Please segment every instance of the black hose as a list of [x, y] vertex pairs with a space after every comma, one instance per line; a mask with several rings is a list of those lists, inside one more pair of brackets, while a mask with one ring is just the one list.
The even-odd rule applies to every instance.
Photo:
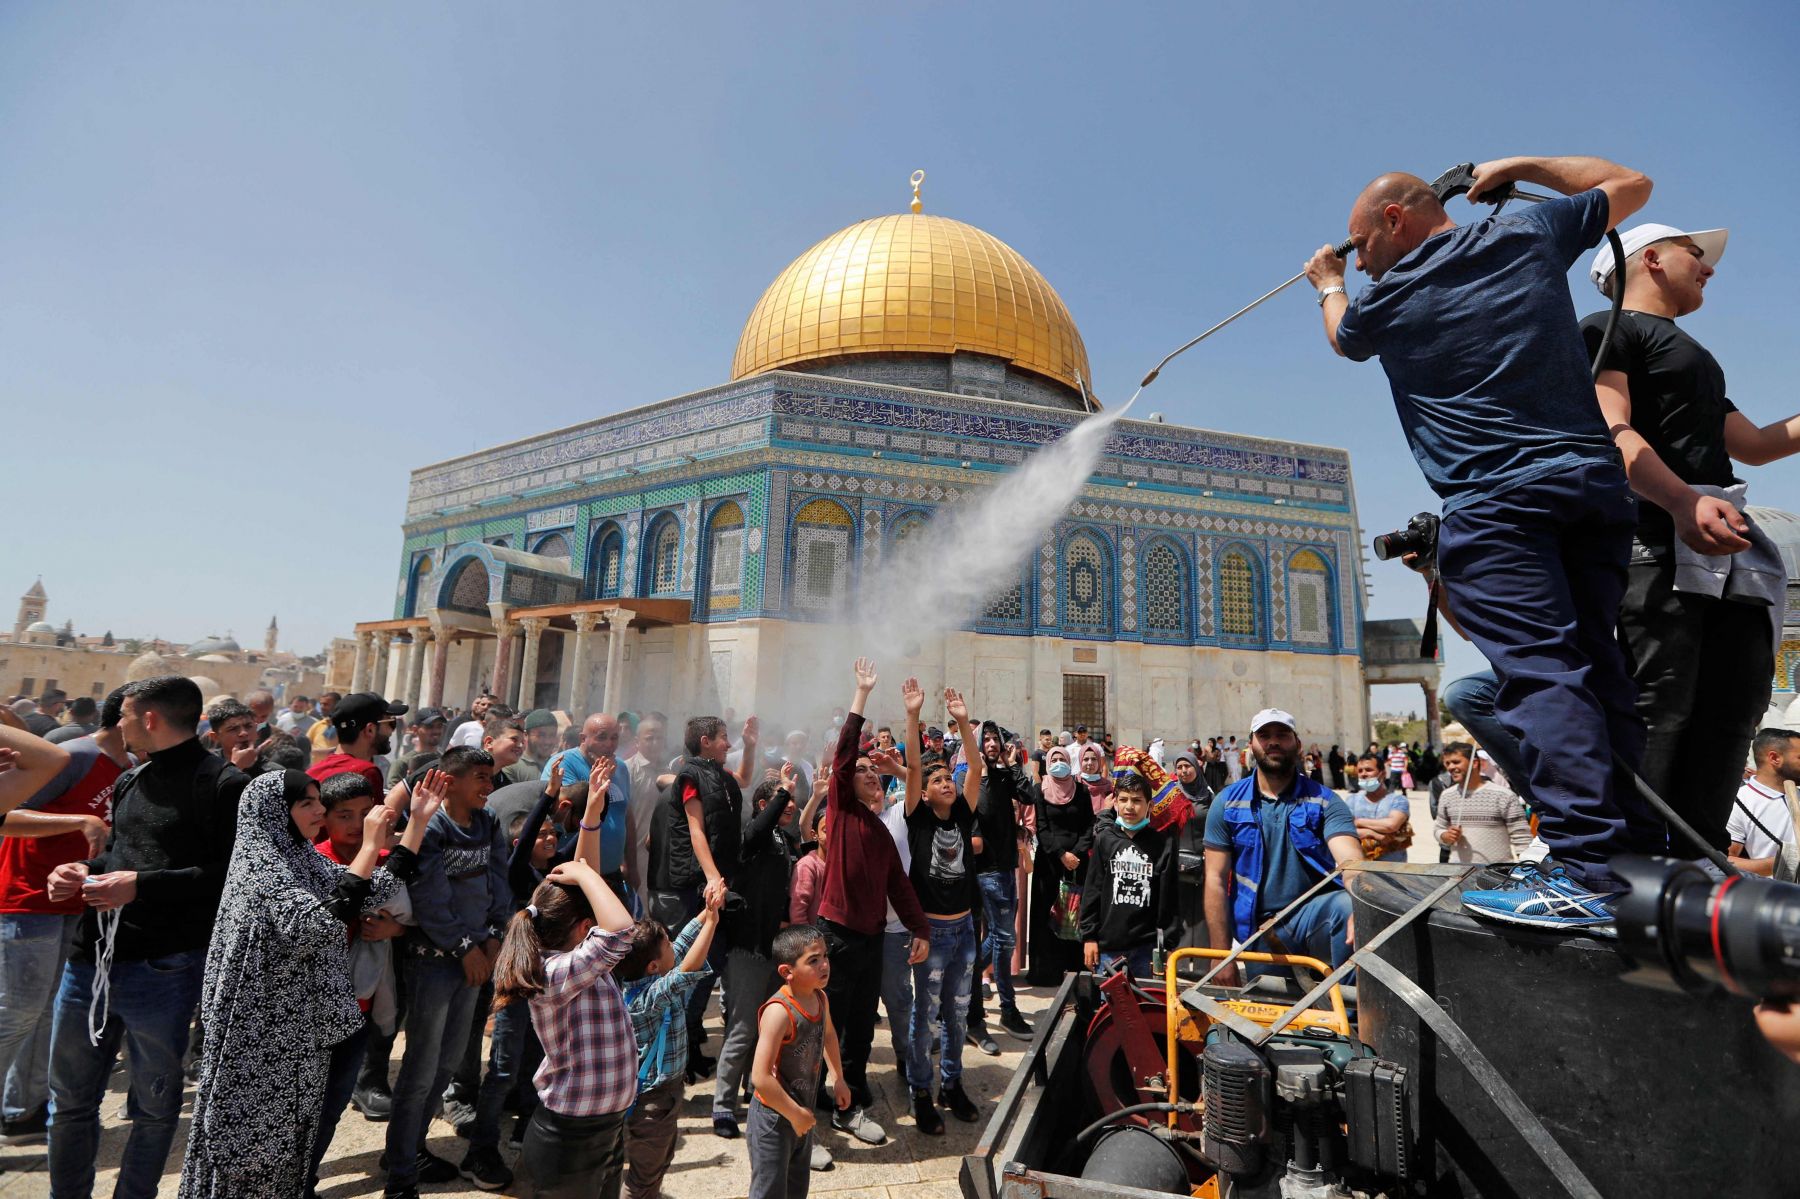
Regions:
[[1082, 1130], [1075, 1138], [1075, 1143], [1081, 1144], [1110, 1124], [1129, 1116], [1159, 1112], [1191, 1113], [1196, 1110], [1196, 1104], [1186, 1103], [1152, 1102], [1126, 1106], [1103, 1116]]
[[1622, 311], [1625, 283], [1626, 262], [1621, 240], [1615, 228], [1607, 231], [1608, 242], [1614, 253], [1615, 267], [1611, 310], [1591, 367], [1591, 378], [1596, 381]]

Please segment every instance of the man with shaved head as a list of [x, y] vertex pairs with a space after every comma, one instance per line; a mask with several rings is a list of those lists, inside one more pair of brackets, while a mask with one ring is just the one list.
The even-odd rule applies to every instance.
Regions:
[[1505, 888], [1465, 893], [1464, 905], [1477, 915], [1511, 923], [1571, 931], [1608, 929], [1621, 884], [1606, 865], [1615, 853], [1662, 851], [1664, 830], [1627, 784], [1615, 785], [1614, 755], [1635, 767], [1646, 744], [1633, 684], [1615, 634], [1638, 510], [1600, 407], [1565, 276], [1578, 257], [1647, 201], [1652, 182], [1637, 172], [1594, 157], [1505, 158], [1476, 166], [1470, 200], [1525, 182], [1562, 195], [1456, 226], [1423, 180], [1401, 173], [1384, 174], [1365, 187], [1349, 213], [1349, 232], [1359, 268], [1373, 280], [1353, 301], [1344, 290], [1344, 265], [1330, 246], [1321, 248], [1305, 267], [1318, 292], [1326, 339], [1335, 352], [1356, 361], [1380, 357], [1410, 449], [1444, 505], [1436, 556], [1449, 607], [1501, 678], [1495, 716], [1520, 738], [1550, 857], [1537, 868], [1519, 868]]
[[[601, 760], [615, 758], [621, 731], [617, 718], [611, 714], [597, 713], [583, 721], [579, 746], [558, 754], [544, 765], [542, 777], [547, 781], [556, 762], [562, 763], [562, 798], [570, 801], [577, 812], [585, 805], [592, 766]], [[615, 770], [608, 789], [607, 804], [601, 823], [601, 873], [621, 899], [625, 899], [623, 868], [628, 808], [632, 799], [629, 770]]]

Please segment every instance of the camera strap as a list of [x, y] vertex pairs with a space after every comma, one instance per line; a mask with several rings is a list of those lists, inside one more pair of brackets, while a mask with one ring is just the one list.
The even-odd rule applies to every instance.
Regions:
[[1424, 622], [1420, 643], [1420, 657], [1426, 659], [1435, 659], [1438, 639], [1438, 613], [1440, 597], [1441, 580], [1434, 576], [1429, 587], [1428, 609]]

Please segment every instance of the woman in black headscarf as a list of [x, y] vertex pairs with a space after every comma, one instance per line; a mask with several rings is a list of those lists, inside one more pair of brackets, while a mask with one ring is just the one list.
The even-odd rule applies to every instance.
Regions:
[[208, 955], [200, 1011], [207, 1032], [179, 1192], [182, 1199], [304, 1194], [332, 1046], [355, 1033], [363, 1020], [350, 979], [348, 953], [352, 922], [386, 902], [398, 875], [409, 873], [429, 818], [443, 798], [443, 783], [430, 777], [413, 791], [409, 828], [388, 869], [375, 867], [398, 810], [377, 805], [365, 820], [363, 849], [347, 869], [312, 848], [325, 818], [317, 783], [299, 770], [277, 770], [258, 776], [243, 791], [238, 807], [236, 837]]
[[1034, 789], [1036, 849], [1031, 876], [1027, 983], [1034, 986], [1059, 986], [1066, 972], [1083, 970], [1082, 944], [1077, 930], [1069, 939], [1058, 932], [1055, 917], [1061, 914], [1060, 900], [1066, 904], [1071, 887], [1077, 889], [1083, 884], [1096, 816], [1087, 786], [1077, 777], [1067, 747], [1054, 746], [1045, 753], [1045, 773]]

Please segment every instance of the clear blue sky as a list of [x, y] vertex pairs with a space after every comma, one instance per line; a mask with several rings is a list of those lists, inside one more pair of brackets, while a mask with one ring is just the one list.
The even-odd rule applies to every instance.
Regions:
[[[249, 642], [278, 611], [289, 646], [306, 652], [391, 607], [408, 468], [723, 381], [742, 322], [766, 283], [798, 252], [849, 222], [904, 208], [910, 171], [927, 168], [926, 208], [985, 227], [1023, 252], [1056, 285], [1084, 332], [1101, 398], [1117, 404], [1162, 353], [1292, 273], [1315, 245], [1342, 237], [1347, 204], [1366, 178], [1393, 167], [1430, 175], [1458, 161], [1518, 153], [1599, 153], [1647, 171], [1658, 182], [1647, 219], [1733, 229], [1729, 253], [1690, 329], [1720, 357], [1739, 406], [1766, 421], [1796, 405], [1792, 237], [1800, 26], [1782, 5], [1557, 4], [1470, 6], [1242, 4], [593, 5], [6, 5], [0, 8], [0, 393], [11, 504], [0, 549], [0, 597], [16, 596], [42, 573], [57, 624], [185, 640], [229, 628]], [[1145, 397], [1174, 422], [1347, 446], [1371, 534], [1435, 504], [1405, 449], [1379, 367], [1337, 362], [1321, 342], [1311, 292], [1299, 287], [1179, 361]], [[1416, 614], [1423, 592], [1400, 567], [1373, 563], [1374, 616]], [[1751, 471], [1756, 500], [1800, 510], [1794, 465]], [[1452, 639], [1450, 674], [1474, 668], [1474, 652]], [[1583, 280], [1578, 309], [1601, 305]]]

